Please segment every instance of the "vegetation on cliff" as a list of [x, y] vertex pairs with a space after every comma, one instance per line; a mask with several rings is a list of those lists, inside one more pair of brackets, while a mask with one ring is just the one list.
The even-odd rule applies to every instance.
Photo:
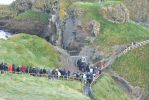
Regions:
[[20, 20], [23, 21], [21, 20], [26, 21], [37, 21], [42, 22], [48, 24], [48, 14], [43, 13], [41, 12], [37, 12], [32, 10], [28, 10], [26, 11], [23, 13], [22, 13], [15, 17], [16, 20]]
[[[99, 47], [103, 49], [102, 50], [106, 51], [111, 47], [115, 45], [125, 44], [130, 43], [136, 41], [144, 40], [149, 38], [149, 29], [135, 24], [130, 21], [131, 22], [128, 22], [120, 24], [110, 22], [103, 18], [103, 16], [99, 14], [99, 9], [104, 6], [108, 4], [111, 4], [111, 1], [109, 2], [110, 1], [103, 3], [100, 4], [96, 3], [91, 3], [77, 2], [72, 5], [73, 8], [76, 9], [81, 9], [81, 11], [85, 13], [82, 14], [84, 15], [80, 17], [80, 19], [83, 23], [84, 26], [87, 22], [88, 22], [94, 19], [95, 20], [99, 22], [101, 28], [99, 36], [96, 39], [94, 43], [95, 46], [101, 46]], [[114, 3], [116, 4], [120, 2], [118, 1], [112, 1], [112, 5]]]
[[0, 40], [0, 62], [4, 62], [9, 63], [20, 65], [22, 64], [38, 67], [54, 67], [54, 65], [58, 64], [59, 60], [59, 55], [47, 41], [38, 37], [33, 35], [21, 34], [13, 35], [13, 36], [7, 40]]

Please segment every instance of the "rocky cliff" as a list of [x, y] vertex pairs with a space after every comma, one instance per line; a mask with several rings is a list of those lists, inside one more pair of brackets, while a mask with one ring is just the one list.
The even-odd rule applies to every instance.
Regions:
[[149, 0], [124, 0], [125, 5], [126, 5], [129, 10], [130, 14], [130, 18], [135, 21], [138, 22], [148, 23], [149, 25]]
[[[83, 47], [90, 42], [91, 42], [92, 39], [97, 36], [100, 30], [100, 23], [94, 20], [87, 21], [86, 23], [83, 23], [81, 19], [82, 19], [84, 14], [85, 14], [84, 10], [78, 9], [73, 6], [73, 3], [74, 5], [76, 1], [81, 1], [79, 0], [74, 1], [72, 0], [65, 0], [63, 1], [59, 1], [55, 2], [52, 6], [52, 8], [49, 19], [49, 32], [48, 30], [49, 35], [49, 39], [52, 44], [56, 45], [61, 46], [65, 49], [66, 49], [71, 52], [79, 52], [82, 48]], [[94, 2], [97, 0], [93, 0], [89, 2]], [[82, 0], [85, 1], [89, 1], [87, 0]]]

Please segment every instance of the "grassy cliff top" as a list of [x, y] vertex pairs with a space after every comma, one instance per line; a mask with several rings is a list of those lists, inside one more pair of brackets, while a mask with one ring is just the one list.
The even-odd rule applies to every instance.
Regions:
[[149, 45], [147, 45], [138, 49], [133, 50], [124, 55], [117, 59], [115, 63], [112, 66], [115, 71], [129, 81], [132, 85], [137, 86], [139, 86], [149, 91], [149, 77], [148, 79], [149, 73], [149, 65], [148, 67], [149, 63]]
[[15, 100], [22, 100], [20, 99], [27, 100], [90, 100], [89, 98], [84, 96], [81, 91], [81, 83], [76, 81], [61, 81], [57, 80], [53, 81], [46, 79], [48, 78], [35, 77], [28, 75], [23, 75], [6, 74], [4, 75], [0, 74], [0, 99]]
[[106, 74], [105, 74], [100, 78], [99, 78], [95, 84], [94, 86], [93, 84], [93, 91], [95, 94], [97, 98], [97, 100], [130, 100], [130, 99], [118, 86], [111, 77], [110, 75]]
[[48, 16], [49, 18], [48, 14], [41, 12], [39, 12], [31, 10], [28, 10], [24, 12], [15, 17], [16, 20], [31, 21], [38, 21], [43, 23], [48, 24]]
[[112, 0], [108, 0], [103, 3], [93, 3], [85, 2], [87, 3], [81, 2], [75, 2], [71, 7], [71, 8], [79, 10], [82, 12], [85, 12], [82, 14], [84, 15], [79, 18], [81, 20], [83, 24], [81, 25], [85, 25], [89, 22], [93, 20], [94, 20], [100, 23], [100, 32], [98, 36], [93, 44], [95, 46], [100, 46], [100, 49], [104, 51], [110, 50], [112, 46], [116, 45], [127, 44], [135, 41], [139, 41], [149, 39], [149, 29], [142, 26], [137, 25], [134, 23], [130, 21], [130, 22], [123, 23], [119, 24], [110, 22], [103, 18], [103, 16], [99, 13], [99, 9], [104, 6], [108, 4], [118, 4], [122, 2], [118, 0], [117, 1]]
[[22, 33], [20, 34], [14, 35], [10, 38], [7, 40], [0, 40], [0, 62], [13, 63], [18, 65], [23, 64], [30, 65], [38, 67], [54, 67], [54, 65], [58, 64], [59, 60], [59, 55], [52, 47], [48, 42], [43, 39], [42, 39], [37, 36], [24, 34]]

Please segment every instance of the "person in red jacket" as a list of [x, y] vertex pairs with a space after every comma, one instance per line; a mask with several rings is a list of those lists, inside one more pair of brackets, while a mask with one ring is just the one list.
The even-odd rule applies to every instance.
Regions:
[[13, 68], [12, 69], [12, 65], [11, 63], [8, 67], [8, 72], [12, 72]]

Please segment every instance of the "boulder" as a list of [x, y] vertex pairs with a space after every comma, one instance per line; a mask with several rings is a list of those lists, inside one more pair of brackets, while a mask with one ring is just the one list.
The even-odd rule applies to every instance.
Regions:
[[100, 10], [99, 8], [99, 13], [106, 19], [112, 22], [121, 23], [127, 22], [129, 19], [129, 12], [126, 7], [122, 4], [109, 4], [105, 6], [103, 6]]

